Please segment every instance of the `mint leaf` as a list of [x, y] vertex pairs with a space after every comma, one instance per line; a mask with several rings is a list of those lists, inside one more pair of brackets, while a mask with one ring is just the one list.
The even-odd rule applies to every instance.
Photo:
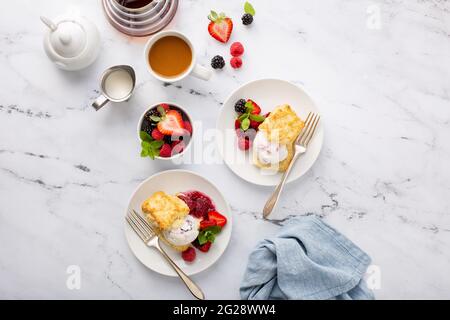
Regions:
[[140, 137], [142, 141], [149, 141], [149, 142], [153, 140], [153, 139], [148, 133], [144, 131], [140, 131]]
[[200, 245], [202, 245], [208, 242], [208, 241], [212, 243], [215, 241], [215, 235], [221, 232], [221, 227], [219, 226], [212, 226], [206, 228], [201, 231], [200, 232], [197, 238], [198, 241]]
[[242, 120], [241, 125], [241, 129], [245, 131], [249, 129], [250, 125], [250, 120], [248, 118], [244, 118], [246, 119]]
[[204, 233], [202, 232], [200, 232], [197, 238], [198, 241], [200, 245], [202, 245], [206, 243], [208, 241]]
[[257, 122], [263, 122], [265, 119], [265, 117], [260, 115], [253, 114], [249, 114], [251, 115], [249, 116], [251, 120], [253, 120]]
[[158, 106], [157, 109], [158, 112], [160, 113], [161, 117], [164, 117], [166, 114], [165, 110], [162, 106]]
[[219, 18], [218, 14], [214, 11], [212, 9], [209, 16], [208, 14], [208, 19], [214, 22], [215, 21]]
[[146, 149], [142, 149], [140, 156], [142, 157], [146, 157], [150, 154], [148, 154], [148, 150]]
[[151, 148], [150, 146], [150, 142], [148, 141], [143, 141], [141, 142], [141, 146], [143, 149], [147, 149], [147, 150]]
[[240, 119], [238, 120], [242, 122], [243, 120], [249, 117], [249, 114], [247, 113], [242, 114], [238, 119]]
[[255, 12], [256, 14], [254, 7], [247, 1], [246, 0], [244, 7], [244, 9], [245, 13], [249, 14], [253, 16], [255, 16]]
[[150, 147], [153, 149], [157, 149], [161, 148], [164, 143], [164, 141], [162, 140], [155, 140], [150, 143]]
[[220, 233], [220, 232], [222, 228], [219, 226], [212, 226], [205, 228], [204, 231], [214, 233], [212, 234], [216, 234]]
[[160, 122], [162, 120], [161, 117], [154, 116], [150, 116], [150, 119], [154, 122]]

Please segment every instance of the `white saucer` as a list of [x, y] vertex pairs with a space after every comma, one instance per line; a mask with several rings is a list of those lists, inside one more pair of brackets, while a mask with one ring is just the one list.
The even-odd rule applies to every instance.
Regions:
[[[305, 120], [309, 112], [319, 113], [319, 110], [309, 96], [299, 87], [287, 81], [276, 79], [261, 79], [244, 84], [232, 93], [225, 102], [221, 110], [217, 123], [217, 128], [221, 134], [218, 139], [218, 148], [225, 162], [234, 173], [246, 181], [259, 185], [268, 186], [274, 186], [278, 184], [281, 178], [281, 173], [276, 174], [264, 172], [252, 164], [252, 150], [244, 151], [239, 150], [237, 146], [237, 139], [234, 133], [229, 135], [230, 130], [234, 130], [234, 124], [236, 117], [236, 113], [234, 109], [235, 102], [241, 98], [254, 100], [262, 109], [262, 114], [272, 111], [276, 107], [283, 104], [289, 104], [302, 119]], [[324, 134], [321, 120], [309, 145], [306, 153], [299, 158], [292, 169], [288, 181], [289, 182], [296, 180], [306, 173], [312, 166], [318, 157], [322, 147]]]
[[[229, 242], [232, 228], [232, 215], [228, 205], [220, 191], [208, 180], [193, 172], [184, 170], [170, 170], [153, 175], [141, 183], [134, 192], [129, 202], [127, 210], [135, 209], [139, 213], [141, 213], [141, 205], [144, 200], [151, 196], [154, 192], [163, 191], [169, 194], [175, 194], [182, 191], [195, 190], [201, 191], [210, 197], [214, 203], [217, 211], [226, 216], [228, 222], [216, 239], [208, 253], [204, 253], [196, 249], [196, 258], [194, 262], [188, 263], [183, 260], [180, 253], [162, 243], [161, 244], [169, 255], [187, 275], [193, 275], [202, 271], [208, 268], [218, 260], [225, 250]], [[125, 232], [126, 238], [131, 249], [135, 256], [146, 266], [150, 269], [158, 273], [169, 276], [177, 276], [165, 259], [153, 248], [148, 248], [125, 221]]]

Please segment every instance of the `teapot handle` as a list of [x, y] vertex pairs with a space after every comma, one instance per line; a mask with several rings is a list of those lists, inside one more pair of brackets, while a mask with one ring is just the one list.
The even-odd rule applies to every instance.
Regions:
[[50, 29], [52, 30], [50, 31], [55, 31], [57, 28], [56, 24], [54, 22], [47, 18], [43, 16], [40, 16], [40, 20]]

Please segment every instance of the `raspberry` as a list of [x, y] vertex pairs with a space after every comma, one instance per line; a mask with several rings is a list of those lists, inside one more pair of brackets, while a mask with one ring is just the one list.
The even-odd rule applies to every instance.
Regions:
[[171, 157], [172, 153], [172, 149], [170, 145], [166, 143], [161, 147], [159, 156], [162, 157], [166, 158]]
[[187, 262], [193, 262], [195, 260], [196, 256], [196, 252], [194, 248], [193, 247], [189, 247], [189, 248], [182, 252], [182, 258]]
[[239, 57], [233, 57], [230, 62], [231, 66], [235, 69], [240, 68], [242, 65], [242, 59]]
[[163, 140], [165, 136], [164, 135], [164, 134], [160, 132], [157, 128], [154, 128], [151, 133], [152, 138], [156, 140]]
[[251, 145], [251, 140], [249, 138], [245, 137], [239, 137], [238, 140], [238, 145], [239, 149], [240, 149], [244, 151], [249, 149]]
[[190, 122], [188, 121], [184, 121], [184, 127], [191, 135], [192, 133], [192, 126]]
[[244, 49], [243, 45], [239, 42], [236, 42], [231, 45], [230, 50], [231, 55], [235, 57], [240, 56], [244, 53]]
[[198, 249], [203, 252], [208, 252], [212, 244], [209, 240], [208, 242], [204, 243], [206, 244], [200, 245]]

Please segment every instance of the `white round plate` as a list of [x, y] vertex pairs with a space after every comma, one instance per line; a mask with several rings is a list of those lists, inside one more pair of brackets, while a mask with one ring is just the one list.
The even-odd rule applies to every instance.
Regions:
[[[281, 173], [267, 173], [252, 164], [252, 150], [242, 151], [237, 147], [237, 139], [234, 133], [234, 125], [236, 117], [236, 113], [234, 107], [235, 102], [241, 98], [254, 100], [262, 109], [262, 114], [272, 111], [276, 107], [283, 104], [289, 104], [300, 117], [305, 120], [309, 112], [319, 113], [319, 111], [314, 103], [308, 95], [299, 87], [287, 81], [276, 79], [261, 79], [244, 84], [232, 93], [225, 102], [221, 110], [217, 123], [217, 127], [220, 133], [218, 140], [218, 148], [225, 162], [232, 171], [237, 175], [247, 181], [258, 185], [269, 186], [274, 186], [278, 184], [281, 178]], [[306, 173], [312, 166], [316, 160], [320, 152], [323, 141], [323, 129], [321, 120], [305, 154], [300, 157], [294, 165], [287, 182], [294, 181]]]
[[[181, 254], [163, 243], [161, 245], [172, 259], [179, 265], [186, 274], [193, 275], [206, 269], [212, 265], [218, 260], [225, 250], [230, 240], [232, 225], [232, 217], [230, 209], [222, 194], [211, 182], [195, 173], [190, 171], [182, 170], [169, 170], [153, 175], [141, 183], [134, 192], [129, 202], [127, 210], [135, 209], [138, 213], [142, 213], [140, 208], [143, 201], [149, 197], [155, 192], [159, 191], [163, 191], [170, 194], [191, 190], [197, 190], [202, 192], [209, 196], [215, 204], [217, 211], [226, 216], [228, 222], [216, 239], [209, 252], [205, 253], [196, 250], [197, 256], [193, 263], [187, 263], [182, 259]], [[165, 259], [159, 253], [156, 249], [147, 247], [125, 221], [125, 236], [132, 251], [137, 258], [141, 262], [150, 269], [161, 274], [169, 276], [177, 276]]]

